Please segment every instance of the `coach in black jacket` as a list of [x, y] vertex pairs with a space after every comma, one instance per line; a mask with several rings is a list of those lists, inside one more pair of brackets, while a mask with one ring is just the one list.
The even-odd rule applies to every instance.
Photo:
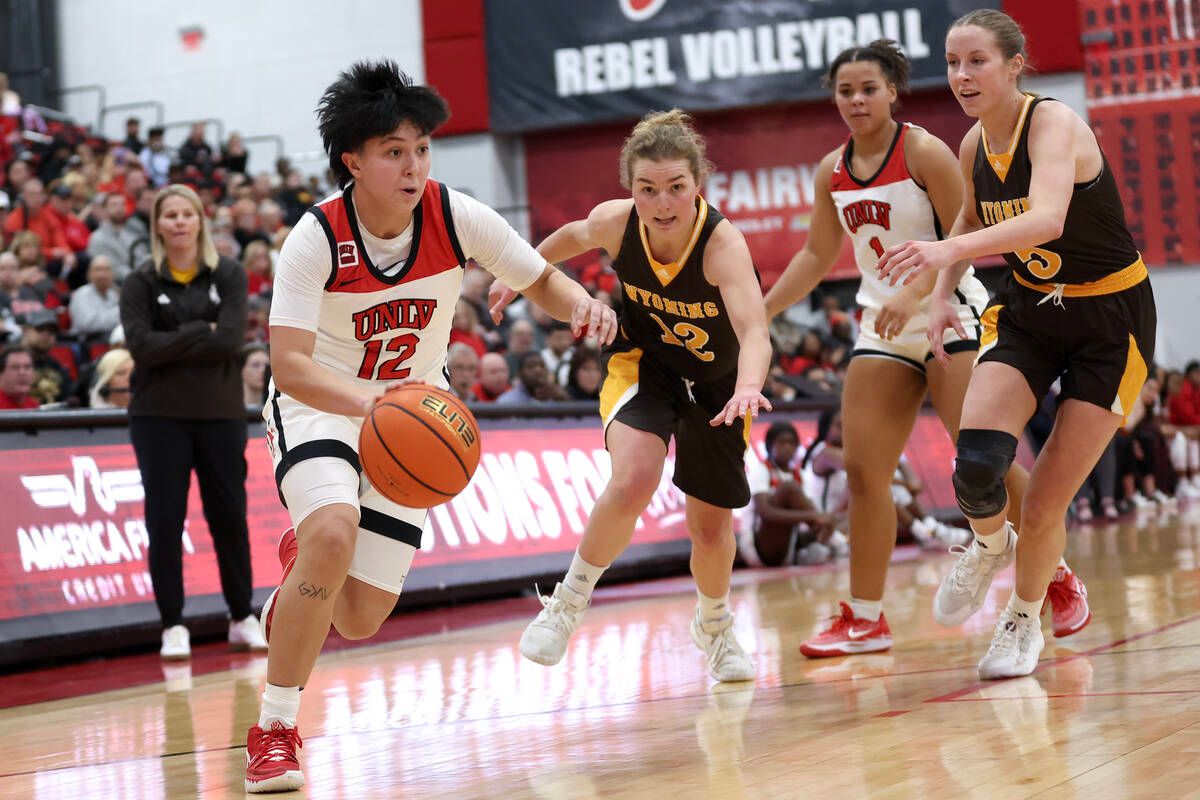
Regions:
[[127, 345], [134, 358], [129, 430], [144, 485], [149, 568], [164, 629], [161, 656], [172, 660], [190, 657], [189, 633], [182, 623], [184, 601], [182, 537], [191, 471], [196, 470], [203, 507], [217, 556], [223, 593], [230, 612], [230, 644], [239, 649], [266, 649], [251, 609], [252, 586], [245, 492], [247, 427], [238, 360], [247, 320], [247, 282], [244, 270], [236, 260], [218, 257], [207, 229], [200, 198], [188, 187], [173, 184], [159, 193], [154, 205], [151, 228], [152, 257], [127, 277], [121, 292], [121, 318]]

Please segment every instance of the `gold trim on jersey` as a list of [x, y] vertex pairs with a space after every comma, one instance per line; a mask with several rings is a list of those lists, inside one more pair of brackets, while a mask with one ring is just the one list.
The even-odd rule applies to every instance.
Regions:
[[635, 394], [639, 379], [639, 368], [642, 350], [637, 347], [627, 351], [615, 353], [609, 357], [606, 368], [606, 376], [602, 385], [599, 398], [600, 412], [605, 430], [614, 414]]
[[1148, 375], [1148, 369], [1133, 334], [1129, 334], [1129, 346], [1126, 364], [1116, 395], [1110, 410], [1122, 416], [1123, 424], [1127, 421], [1130, 411], [1135, 405]]
[[978, 364], [981, 357], [998, 343], [998, 329], [999, 315], [1004, 306], [1003, 304], [988, 306], [980, 317], [981, 330], [980, 341], [980, 348], [976, 356], [975, 364]]
[[1024, 127], [1027, 116], [1035, 96], [1027, 93], [1006, 151], [1002, 153], [991, 153], [986, 132], [981, 123], [981, 137], [986, 159], [999, 179], [1005, 182], [1019, 138]]
[[1085, 297], [1112, 294], [1129, 289], [1148, 278], [1148, 271], [1140, 255], [1137, 260], [1126, 268], [1095, 281], [1079, 284], [1037, 284], [1029, 280], [1014, 270], [1013, 276], [1021, 285], [1044, 294], [1054, 294], [1062, 285], [1061, 297]]
[[690, 238], [682, 252], [675, 261], [666, 264], [658, 262], [653, 256], [649, 245], [646, 225], [639, 219], [639, 233], [644, 252], [654, 274], [665, 288], [679, 273], [690, 256], [699, 238], [707, 217], [708, 206], [704, 198], [700, 195], [696, 219], [694, 223]]

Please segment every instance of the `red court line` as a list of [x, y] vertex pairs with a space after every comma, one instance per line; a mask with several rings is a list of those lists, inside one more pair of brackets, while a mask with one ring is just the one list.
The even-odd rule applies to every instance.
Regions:
[[896, 710], [885, 712], [875, 715], [876, 718], [891, 718], [900, 716], [909, 713], [910, 710]]
[[985, 702], [1015, 700], [1030, 700], [1087, 697], [1128, 697], [1162, 695], [1200, 694], [1200, 689], [1193, 690], [1159, 690], [1108, 692], [1050, 693], [1043, 695], [992, 697], [964, 697], [941, 702]]
[[[1039, 663], [1038, 670], [1080, 658], [1096, 655], [1116, 648], [1128, 643], [1140, 640], [1186, 624], [1200, 620], [1200, 613], [1173, 622], [1153, 628], [1143, 632], [1125, 637], [1080, 653], [1055, 658]], [[977, 691], [986, 686], [992, 686], [1002, 682], [990, 681], [986, 682], [978, 682], [950, 693], [923, 701], [929, 703], [951, 702]]]

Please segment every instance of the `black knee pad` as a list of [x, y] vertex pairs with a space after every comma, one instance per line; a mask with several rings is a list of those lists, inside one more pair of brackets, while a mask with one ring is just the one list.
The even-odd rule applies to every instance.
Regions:
[[957, 502], [964, 515], [970, 519], [982, 519], [995, 516], [1004, 510], [1007, 500], [1004, 479], [1015, 457], [1017, 438], [1005, 432], [981, 429], [960, 430], [957, 442], [957, 454], [953, 482]]

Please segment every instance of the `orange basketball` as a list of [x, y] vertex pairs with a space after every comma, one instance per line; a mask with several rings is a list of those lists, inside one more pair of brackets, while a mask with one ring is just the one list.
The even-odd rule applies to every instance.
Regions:
[[378, 492], [393, 502], [413, 508], [428, 508], [448, 501], [466, 487], [476, 469], [480, 456], [480, 436], [477, 421], [463, 402], [449, 392], [432, 386], [416, 384], [401, 387], [388, 393], [376, 403], [364, 420], [359, 439], [359, 455], [364, 472]]

